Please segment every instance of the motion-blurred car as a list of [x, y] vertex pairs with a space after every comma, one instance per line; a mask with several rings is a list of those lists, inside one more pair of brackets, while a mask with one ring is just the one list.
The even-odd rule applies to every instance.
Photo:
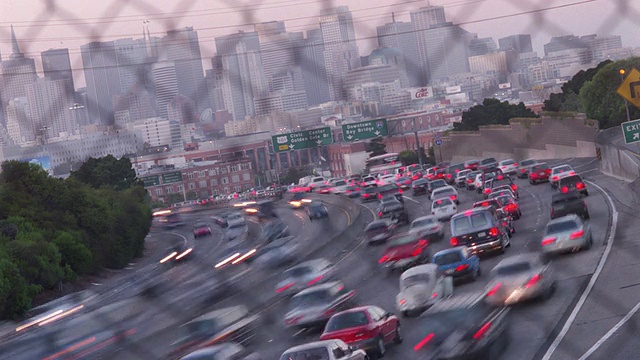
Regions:
[[258, 249], [254, 244], [247, 244], [244, 241], [232, 246], [229, 246], [220, 253], [214, 267], [218, 270], [224, 269], [247, 262], [247, 263], [251, 262], [257, 253]]
[[496, 211], [493, 207], [478, 207], [457, 214], [453, 216], [450, 223], [451, 231], [451, 236], [450, 243], [452, 247], [461, 246], [465, 246], [474, 253], [482, 253], [496, 251], [503, 252], [510, 246], [509, 233]]
[[229, 342], [207, 347], [194, 351], [183, 357], [179, 360], [262, 360], [262, 358], [256, 353], [251, 352], [239, 344]]
[[399, 177], [401, 178], [396, 179], [395, 183], [397, 187], [398, 187], [403, 190], [406, 190], [410, 188], [412, 183], [412, 179], [408, 177]]
[[356, 198], [360, 196], [360, 193], [361, 189], [359, 185], [351, 185], [347, 187], [345, 192], [344, 194], [349, 198]]
[[576, 174], [572, 167], [568, 165], [564, 164], [565, 165], [554, 166], [556, 167], [551, 168], [550, 180], [549, 181], [552, 188], [556, 189], [561, 178], [564, 177], [574, 175]]
[[503, 174], [510, 175], [516, 175], [518, 171], [518, 163], [513, 159], [505, 159], [507, 160], [500, 161], [498, 164], [498, 168], [501, 170]]
[[552, 196], [550, 218], [553, 219], [561, 217], [570, 214], [575, 214], [579, 216], [583, 219], [590, 219], [590, 214], [587, 205], [580, 193], [576, 191], [571, 191], [566, 193], [557, 193]]
[[212, 216], [212, 219], [216, 224], [217, 225], [223, 228], [227, 227], [228, 225], [227, 217], [231, 214], [230, 212], [226, 212], [219, 215], [216, 215]]
[[403, 272], [400, 278], [400, 291], [396, 298], [396, 306], [403, 316], [408, 317], [422, 312], [430, 307], [435, 303], [453, 294], [453, 281], [451, 277], [444, 276], [437, 265], [431, 264], [426, 264], [413, 267]]
[[301, 208], [312, 201], [311, 199], [306, 198], [304, 193], [297, 192], [299, 193], [294, 193], [290, 201], [289, 200], [289, 204], [293, 209], [297, 209]]
[[227, 223], [227, 227], [232, 227], [242, 225], [246, 225], [246, 221], [244, 216], [242, 213], [236, 212], [228, 215], [226, 218]]
[[537, 163], [530, 167], [528, 173], [528, 177], [530, 185], [536, 185], [543, 182], [549, 182], [550, 177], [551, 173], [551, 168], [545, 163]]
[[439, 221], [437, 217], [433, 216], [425, 216], [414, 219], [410, 225], [409, 233], [416, 233], [421, 237], [430, 241], [441, 241], [444, 237], [444, 228], [443, 224]]
[[558, 183], [558, 190], [563, 193], [567, 193], [570, 191], [577, 191], [584, 196], [590, 196], [585, 182], [580, 175], [575, 174], [575, 175], [566, 176], [561, 178]]
[[436, 179], [429, 181], [427, 189], [430, 195], [434, 190], [448, 186], [447, 182], [443, 179]]
[[194, 350], [223, 343], [227, 341], [232, 341], [244, 345], [251, 344], [261, 321], [259, 315], [251, 315], [245, 306], [239, 305], [212, 311], [201, 316], [182, 325], [178, 330], [181, 335], [178, 340], [171, 344], [173, 349], [169, 356], [172, 358], [187, 354]]
[[379, 219], [389, 219], [395, 221], [399, 224], [409, 224], [410, 220], [408, 213], [401, 202], [397, 201], [390, 201], [381, 203], [377, 210], [377, 214]]
[[471, 171], [466, 175], [465, 182], [466, 186], [466, 190], [475, 190], [476, 182], [476, 177], [482, 173], [478, 171]]
[[387, 345], [392, 344], [400, 344], [403, 340], [400, 331], [400, 322], [396, 316], [376, 306], [363, 306], [343, 311], [332, 316], [327, 323], [320, 338], [321, 340], [338, 339], [343, 341], [352, 347], [363, 350], [375, 357], [381, 357], [385, 355]]
[[338, 180], [334, 182], [332, 187], [330, 191], [332, 194], [339, 195], [345, 194], [345, 193], [349, 186], [350, 186], [348, 182], [344, 180]]
[[323, 327], [329, 319], [331, 315], [339, 311], [345, 310], [354, 305], [355, 290], [348, 291], [340, 280], [326, 283], [315, 285], [301, 291], [293, 296], [290, 301], [290, 309], [285, 316], [284, 321], [286, 327], [307, 328], [312, 328]]
[[474, 159], [470, 160], [465, 161], [464, 165], [465, 169], [469, 169], [473, 171], [477, 170], [478, 167], [480, 163], [480, 160]]
[[348, 346], [347, 344], [340, 340], [329, 340], [325, 341], [319, 341], [296, 346], [285, 351], [282, 355], [279, 360], [307, 360], [311, 359], [328, 360], [368, 360], [367, 353], [363, 350], [355, 349]]
[[399, 201], [404, 203], [403, 192], [399, 187], [394, 184], [387, 184], [389, 185], [385, 185], [377, 187], [378, 198], [381, 199], [386, 196], [392, 195]]
[[528, 300], [539, 298], [547, 298], [551, 296], [555, 289], [555, 275], [549, 259], [541, 253], [530, 253], [528, 254], [521, 254], [505, 258], [498, 263], [491, 271], [491, 278], [487, 288], [487, 296], [486, 301], [493, 305], [511, 305]]
[[282, 280], [277, 283], [276, 292], [285, 295], [291, 295], [304, 289], [311, 286], [333, 280], [335, 271], [333, 264], [327, 260], [320, 258], [306, 261], [296, 265], [284, 271], [282, 275]]
[[318, 200], [315, 200], [308, 204], [307, 211], [310, 220], [326, 218], [330, 217], [329, 216], [329, 212], [327, 207], [322, 201]]
[[181, 227], [185, 225], [186, 224], [183, 220], [181, 215], [178, 213], [171, 213], [166, 216], [162, 218], [160, 220], [166, 230], [169, 230]]
[[593, 243], [592, 233], [590, 224], [582, 221], [579, 217], [574, 214], [569, 215], [551, 220], [546, 226], [543, 238], [541, 242], [543, 254], [553, 254], [572, 251], [589, 250]]
[[211, 236], [212, 234], [212, 230], [210, 226], [204, 223], [199, 223], [194, 226], [193, 233], [194, 238], [198, 238], [204, 236]]
[[499, 166], [498, 165], [498, 163], [495, 158], [489, 157], [488, 158], [484, 158], [480, 160], [478, 167], [480, 169], [487, 169], [495, 167]]
[[363, 187], [373, 187], [377, 186], [377, 184], [376, 177], [372, 176], [364, 176], [360, 184], [362, 188]]
[[469, 279], [474, 282], [481, 274], [480, 261], [478, 256], [474, 254], [465, 247], [460, 246], [448, 249], [442, 250], [433, 255], [432, 262], [438, 266], [442, 273], [455, 279]]
[[498, 202], [501, 210], [508, 216], [515, 220], [519, 220], [522, 215], [519, 205], [513, 197], [509, 195], [500, 195], [495, 198]]
[[331, 189], [332, 189], [331, 185], [327, 184], [323, 184], [315, 188], [316, 193], [321, 194], [331, 194]]
[[264, 199], [259, 201], [252, 205], [248, 205], [244, 210], [247, 215], [251, 215], [256, 216], [261, 219], [277, 218], [278, 217], [274, 210], [275, 206], [273, 201], [268, 199]]
[[158, 263], [165, 264], [174, 264], [180, 262], [185, 261], [191, 258], [193, 252], [193, 248], [184, 243], [180, 242], [175, 244], [169, 254], [162, 258]]
[[298, 258], [300, 251], [300, 245], [292, 235], [275, 240], [264, 246], [258, 248], [255, 255], [247, 259], [250, 263], [260, 267], [273, 269], [292, 264]]
[[381, 219], [373, 221], [367, 225], [364, 231], [364, 235], [366, 236], [368, 245], [373, 245], [385, 242], [394, 234], [398, 226], [396, 222], [389, 219]]
[[395, 269], [400, 269], [405, 270], [416, 265], [429, 263], [430, 255], [428, 249], [429, 242], [418, 234], [412, 233], [407, 233], [392, 237], [387, 243], [387, 247], [378, 261], [381, 266], [391, 271]]
[[264, 226], [262, 232], [261, 241], [263, 244], [267, 244], [277, 239], [284, 237], [289, 236], [289, 230], [288, 225], [284, 222], [280, 220], [273, 220], [268, 223]]
[[448, 187], [444, 187], [436, 189], [431, 192], [430, 199], [432, 201], [445, 198], [449, 198], [450, 199], [457, 205], [459, 204], [459, 199], [457, 190], [455, 188], [451, 186], [446, 186]]
[[235, 241], [241, 241], [247, 238], [248, 232], [248, 228], [246, 224], [244, 221], [230, 222], [223, 236], [224, 240], [228, 242]]
[[419, 179], [412, 182], [412, 192], [414, 196], [416, 196], [429, 193], [428, 192], [428, 180], [424, 179]]
[[67, 295], [31, 309], [27, 313], [23, 322], [22, 320], [15, 329], [15, 333], [25, 333], [32, 330], [37, 329], [47, 328], [47, 325], [52, 325], [61, 320], [71, 318], [83, 314], [86, 310], [84, 304], [96, 296], [96, 294], [87, 290]]
[[450, 220], [452, 216], [456, 214], [458, 210], [455, 202], [449, 198], [440, 198], [442, 199], [433, 200], [432, 202], [431, 211], [432, 215], [436, 217], [438, 220], [443, 221]]
[[518, 178], [520, 178], [525, 179], [529, 177], [529, 172], [532, 166], [536, 165], [539, 161], [532, 159], [526, 159], [519, 162], [519, 165], [517, 170], [517, 174]]
[[412, 334], [405, 335], [405, 341], [410, 343], [420, 359], [436, 359], [440, 360], [461, 359], [491, 359], [499, 357], [508, 345], [509, 339], [509, 309], [503, 306], [494, 307], [484, 302], [484, 294], [474, 293], [458, 294], [435, 304], [421, 315], [418, 327]]
[[456, 173], [455, 180], [455, 185], [459, 188], [467, 187], [466, 186], [466, 178], [468, 174], [472, 172], [472, 170], [468, 169], [464, 169]]

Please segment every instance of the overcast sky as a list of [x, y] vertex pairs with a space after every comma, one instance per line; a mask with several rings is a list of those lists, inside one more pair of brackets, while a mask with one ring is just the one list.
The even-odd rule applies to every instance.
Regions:
[[[125, 37], [141, 38], [143, 21], [148, 21], [152, 35], [163, 36], [168, 29], [192, 25], [198, 32], [205, 68], [210, 68], [208, 59], [215, 53], [214, 37], [239, 31], [251, 31], [254, 23], [283, 20], [290, 31], [302, 31], [317, 27], [317, 16], [323, 7], [348, 5], [353, 14], [361, 55], [366, 55], [377, 46], [375, 27], [391, 21], [393, 11], [397, 21], [409, 21], [409, 11], [428, 5], [429, 1], [403, 0], [340, 0], [330, 1], [308, 0], [116, 0], [3, 0], [0, 15], [0, 50], [5, 60], [11, 52], [9, 25], [13, 24], [23, 53], [36, 59], [40, 70], [40, 52], [52, 48], [70, 48], [73, 70], [82, 69], [80, 46], [93, 40], [107, 41]], [[461, 24], [463, 28], [480, 36], [498, 38], [512, 34], [527, 33], [532, 35], [535, 49], [542, 56], [542, 46], [553, 36], [562, 35], [613, 34], [622, 36], [623, 46], [640, 47], [640, 0], [431, 0], [430, 5], [444, 5], [448, 20]], [[74, 71], [78, 87], [85, 85], [81, 71]]]

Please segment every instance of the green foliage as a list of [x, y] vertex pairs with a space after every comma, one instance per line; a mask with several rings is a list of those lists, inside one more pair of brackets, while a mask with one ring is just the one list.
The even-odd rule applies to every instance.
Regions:
[[110, 154], [102, 158], [90, 158], [84, 162], [80, 168], [76, 171], [70, 172], [72, 177], [94, 188], [99, 188], [105, 186], [114, 188], [120, 190], [130, 188], [138, 183], [135, 171], [132, 167], [130, 159], [124, 156], [119, 160]]
[[312, 175], [313, 173], [312, 169], [307, 167], [301, 167], [297, 168], [293, 167], [288, 169], [286, 174], [280, 176], [280, 180], [281, 184], [291, 184], [293, 183], [297, 184], [300, 178]]
[[405, 166], [417, 163], [419, 160], [418, 161], [418, 156], [416, 152], [409, 150], [405, 150], [399, 153], [399, 158], [400, 160]]
[[[145, 239], [151, 224], [151, 211], [146, 190], [136, 181], [120, 181], [122, 174], [99, 181], [95, 178], [76, 175], [64, 180], [50, 177], [41, 167], [23, 162], [9, 161], [2, 164], [2, 172], [0, 176], [0, 316], [4, 318], [14, 318], [30, 308], [32, 298], [44, 289], [51, 289], [63, 282], [73, 281], [79, 276], [90, 274], [104, 267], [121, 268], [143, 253]], [[111, 160], [96, 159], [95, 172]]]
[[[604, 129], [614, 127], [619, 125], [627, 120], [625, 105], [625, 100], [615, 92], [622, 82], [619, 70], [624, 69], [629, 73], [632, 67], [640, 68], [640, 57], [634, 57], [614, 62], [611, 62], [600, 68], [590, 81], [586, 81], [580, 90], [579, 94], [581, 103], [587, 116], [600, 122], [600, 127]], [[636, 119], [640, 118], [640, 110], [629, 103], [630, 119]]]
[[181, 203], [185, 201], [186, 201], [183, 193], [170, 193], [172, 194], [167, 194], [164, 196], [166, 200], [167, 204], [172, 204]]
[[612, 62], [611, 60], [607, 60], [598, 64], [597, 67], [579, 71], [573, 78], [562, 86], [562, 93], [555, 94], [551, 94], [549, 99], [544, 101], [544, 105], [543, 110], [556, 112], [565, 111], [569, 111], [584, 112], [579, 95], [581, 89], [587, 81], [591, 81], [598, 71]]
[[386, 145], [384, 142], [384, 138], [382, 137], [377, 137], [370, 140], [370, 141], [365, 144], [365, 151], [371, 154], [368, 155], [371, 157], [382, 155], [387, 153], [386, 149]]
[[533, 118], [537, 116], [530, 109], [526, 108], [523, 102], [516, 105], [509, 104], [507, 101], [501, 102], [497, 99], [485, 99], [482, 105], [477, 105], [462, 113], [462, 121], [454, 124], [454, 131], [477, 131], [479, 126], [494, 125], [508, 125], [511, 118]]

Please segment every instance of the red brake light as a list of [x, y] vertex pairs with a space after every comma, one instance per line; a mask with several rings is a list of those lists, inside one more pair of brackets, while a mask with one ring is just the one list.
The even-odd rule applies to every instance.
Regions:
[[556, 181], [560, 178], [557, 176], [553, 176], [552, 179], [554, 181]]
[[489, 206], [489, 202], [485, 202], [487, 201], [481, 203], [482, 208], [483, 207]]
[[381, 264], [387, 262], [389, 260], [389, 256], [388, 256], [384, 255], [386, 256], [381, 257], [378, 262]]
[[492, 236], [496, 236], [500, 233], [499, 232], [498, 228], [494, 227], [489, 230], [489, 235]]
[[524, 169], [521, 169], [521, 172], [524, 172], [522, 173], [526, 172], [526, 169], [522, 168]]
[[487, 292], [487, 296], [490, 297], [496, 294], [499, 289], [500, 289], [502, 285], [501, 283], [497, 283], [496, 285]]
[[518, 165], [519, 164], [516, 163], [512, 164], [514, 167], [517, 167]]
[[567, 186], [563, 186], [561, 189], [562, 194], [563, 193], [567, 193], [569, 190]]
[[516, 191], [518, 187], [517, 186], [516, 184], [512, 184], [511, 187], [513, 191]]
[[438, 295], [438, 293], [436, 292], [434, 292], [431, 297], [432, 299], [437, 297]]
[[529, 280], [525, 286], [527, 288], [529, 288], [533, 286], [541, 279], [541, 275], [540, 274], [536, 274]]
[[422, 348], [428, 343], [430, 342], [435, 335], [434, 333], [430, 333], [417, 344], [414, 347], [414, 351], [418, 351]]
[[583, 236], [584, 235], [584, 231], [583, 230], [579, 230], [579, 231], [574, 232], [570, 235], [570, 239], [577, 239]]
[[502, 175], [498, 175], [497, 178], [498, 180], [502, 180], [503, 178], [503, 176]]
[[457, 197], [455, 196], [457, 195], [451, 195], [450, 198], [451, 200], [455, 201]]
[[458, 246], [459, 243], [457, 238], [456, 237], [452, 237], [450, 240], [450, 242], [451, 246], [456, 247], [454, 246]]
[[423, 250], [423, 249], [424, 248], [420, 247], [418, 248], [413, 251], [411, 255], [412, 257], [416, 257], [416, 256], [420, 255]]
[[382, 199], [382, 195], [380, 194], [378, 194], [378, 198], [381, 199]]
[[422, 239], [422, 241], [421, 239], [418, 243], [418, 246], [423, 247], [427, 246], [428, 244], [427, 240]]
[[450, 179], [452, 178], [452, 174], [447, 174], [447, 178]]
[[511, 203], [505, 206], [505, 211], [510, 212], [516, 211], [517, 207], [514, 203]]
[[482, 326], [473, 336], [474, 341], [475, 340], [479, 340], [485, 335], [487, 331], [491, 328], [492, 324], [491, 322], [488, 322]]
[[294, 283], [290, 283], [278, 289], [277, 290], [278, 293], [280, 293], [287, 290], [288, 289], [294, 285]]
[[544, 238], [541, 243], [543, 246], [553, 244], [556, 240], [556, 238], [554, 237], [546, 237], [548, 238]]
[[382, 217], [383, 213], [384, 212], [378, 212], [378, 217]]
[[311, 286], [322, 280], [323, 276], [321, 275], [312, 280], [308, 282], [308, 286]]
[[474, 181], [472, 179], [468, 179], [467, 181], [468, 183], [472, 183]]
[[469, 265], [467, 264], [464, 264], [457, 266], [455, 270], [455, 271], [459, 272], [469, 268]]
[[585, 187], [584, 183], [579, 182], [575, 184], [576, 188], [576, 189], [581, 190], [579, 189], [584, 189]]
[[491, 189], [487, 188], [485, 188], [484, 191], [485, 194], [489, 194], [491, 191]]
[[466, 210], [464, 213], [465, 216], [471, 216], [473, 214], [473, 210]]
[[439, 206], [442, 202], [442, 200], [437, 200], [436, 202]]
[[398, 189], [398, 191], [401, 195], [403, 192], [403, 190], [402, 189]]

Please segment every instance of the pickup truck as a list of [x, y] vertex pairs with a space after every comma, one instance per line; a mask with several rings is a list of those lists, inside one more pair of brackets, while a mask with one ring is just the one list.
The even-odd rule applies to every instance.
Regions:
[[582, 196], [578, 191], [571, 191], [564, 193], [558, 193], [553, 195], [552, 198], [550, 218], [553, 219], [561, 217], [570, 214], [575, 214], [579, 216], [583, 219], [589, 219], [590, 217], [587, 205]]

